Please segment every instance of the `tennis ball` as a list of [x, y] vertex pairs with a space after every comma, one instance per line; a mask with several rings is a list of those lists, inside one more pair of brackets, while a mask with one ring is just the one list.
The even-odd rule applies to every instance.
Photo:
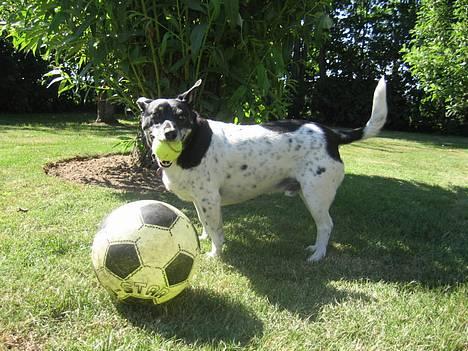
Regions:
[[176, 160], [182, 151], [182, 141], [156, 141], [153, 145], [153, 151], [160, 161], [172, 161]]

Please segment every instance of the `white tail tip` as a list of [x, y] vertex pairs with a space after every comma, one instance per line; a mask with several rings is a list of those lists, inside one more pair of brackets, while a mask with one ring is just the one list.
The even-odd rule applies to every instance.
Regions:
[[372, 112], [371, 117], [367, 123], [364, 130], [363, 139], [372, 137], [378, 134], [384, 125], [386, 121], [387, 114], [386, 89], [386, 84], [385, 79], [383, 76], [379, 81], [377, 86], [374, 92], [373, 101]]

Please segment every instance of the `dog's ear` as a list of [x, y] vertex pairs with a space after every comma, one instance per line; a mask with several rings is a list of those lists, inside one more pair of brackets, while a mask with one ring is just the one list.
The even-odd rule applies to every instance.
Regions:
[[191, 105], [194, 99], [194, 93], [195, 89], [199, 87], [201, 85], [202, 81], [200, 78], [190, 89], [183, 93], [178, 96], [177, 99], [181, 101], [185, 102]]
[[148, 98], [144, 97], [140, 97], [136, 102], [138, 106], [142, 112], [146, 111], [147, 106], [151, 103], [152, 100]]

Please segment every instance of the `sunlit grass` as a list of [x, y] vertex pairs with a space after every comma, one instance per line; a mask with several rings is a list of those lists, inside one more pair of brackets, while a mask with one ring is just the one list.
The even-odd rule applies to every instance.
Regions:
[[[15, 118], [3, 116], [0, 120], [0, 288], [0, 342], [13, 349], [76, 350], [397, 350], [464, 350], [468, 344], [467, 315], [468, 291], [466, 282], [468, 258], [467, 228], [468, 212], [468, 144], [467, 139], [387, 132], [381, 137], [343, 147], [341, 152], [348, 172], [331, 211], [335, 224], [328, 257], [316, 265], [305, 265], [305, 247], [313, 241], [315, 233], [313, 222], [299, 198], [264, 196], [244, 204], [224, 208], [226, 244], [223, 260], [202, 259], [192, 287], [171, 302], [155, 308], [113, 305], [95, 278], [90, 261], [90, 246], [98, 224], [104, 215], [120, 204], [142, 198], [154, 198], [169, 202], [182, 209], [200, 229], [193, 206], [165, 193], [127, 193], [95, 186], [77, 184], [45, 175], [42, 168], [48, 162], [79, 155], [91, 155], [120, 151], [114, 147], [122, 137], [133, 135], [133, 129], [94, 126], [84, 117], [55, 118], [51, 124], [41, 116]], [[203, 242], [203, 250], [208, 250], [209, 244]]]

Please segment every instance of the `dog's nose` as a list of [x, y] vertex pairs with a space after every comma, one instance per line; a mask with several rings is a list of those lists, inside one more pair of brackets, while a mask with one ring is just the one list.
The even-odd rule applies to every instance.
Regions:
[[175, 140], [177, 136], [177, 131], [175, 130], [169, 130], [164, 133], [166, 140], [171, 141]]

